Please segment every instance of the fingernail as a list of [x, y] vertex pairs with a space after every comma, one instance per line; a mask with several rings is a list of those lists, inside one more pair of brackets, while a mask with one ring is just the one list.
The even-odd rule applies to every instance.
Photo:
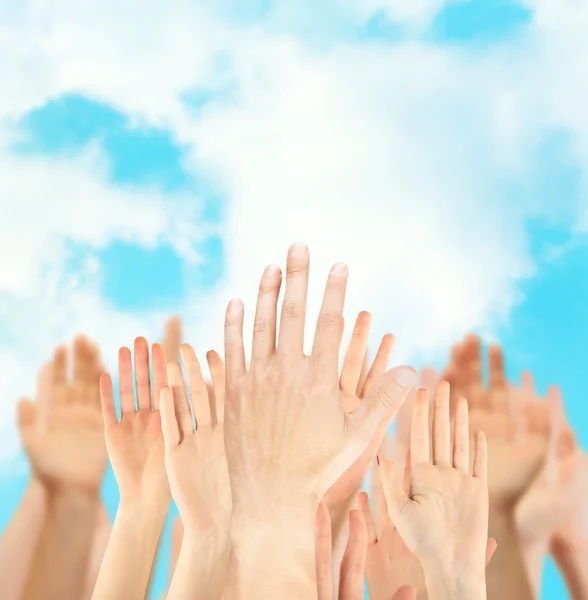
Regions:
[[334, 264], [331, 269], [330, 274], [336, 276], [345, 276], [348, 272], [348, 268], [346, 264], [342, 262], [341, 262]]
[[229, 313], [234, 314], [236, 314], [240, 312], [242, 307], [242, 303], [240, 299], [236, 298], [230, 301], [229, 306]]
[[290, 246], [289, 252], [289, 256], [293, 257], [298, 258], [305, 256], [308, 251], [307, 246], [303, 243], [296, 243]]
[[280, 269], [279, 265], [271, 264], [266, 267], [264, 275], [267, 277], [273, 278], [277, 277], [280, 273]]
[[414, 385], [416, 378], [416, 371], [412, 367], [406, 366], [402, 366], [397, 369], [395, 378], [398, 384], [407, 389], [410, 388]]

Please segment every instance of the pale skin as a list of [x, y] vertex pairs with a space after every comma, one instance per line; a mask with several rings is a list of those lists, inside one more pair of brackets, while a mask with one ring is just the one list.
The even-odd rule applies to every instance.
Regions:
[[[183, 525], [181, 548], [166, 600], [221, 600], [226, 580], [229, 556], [229, 533], [231, 513], [231, 493], [223, 435], [224, 413], [224, 365], [219, 355], [211, 351], [207, 356], [215, 394], [210, 398], [195, 351], [185, 343], [180, 351], [187, 375], [188, 387], [186, 391], [179, 362], [168, 363], [169, 386], [162, 389], [161, 404], [162, 424], [165, 446], [165, 460], [170, 485]], [[194, 417], [196, 429], [192, 426]]]
[[[120, 492], [120, 502], [92, 600], [144, 598], [148, 589], [151, 571], [171, 497], [165, 471], [163, 438], [159, 408], [160, 391], [167, 383], [166, 357], [161, 344], [152, 344], [153, 386], [150, 380], [149, 347], [145, 338], [138, 337], [134, 344], [134, 372], [130, 349], [123, 346], [119, 352], [119, 380], [121, 419], [117, 419], [111, 378], [105, 374], [99, 382], [106, 443], [110, 459]], [[135, 404], [133, 377], [137, 393], [137, 410]]]
[[[368, 369], [367, 348], [371, 319], [371, 314], [363, 310], [357, 317], [352, 336], [345, 358], [339, 382], [341, 393], [342, 408], [346, 412], [352, 412], [358, 408], [358, 401], [366, 397], [374, 383], [386, 372], [394, 344], [394, 337], [388, 334], [383, 337], [373, 362]], [[348, 513], [356, 503], [360, 487], [378, 450], [377, 444], [373, 441], [358, 459], [335, 483], [327, 492], [322, 501], [329, 509], [332, 519], [334, 566], [333, 574], [335, 589], [338, 585], [339, 575], [338, 566], [346, 548], [347, 540]]]
[[[348, 517], [349, 522], [348, 529], [349, 533], [345, 551], [340, 566], [338, 582], [338, 590], [334, 589], [331, 575], [332, 563], [331, 521], [328, 509], [321, 503], [317, 511], [315, 531], [316, 569], [318, 600], [364, 600], [364, 574], [366, 559], [367, 527], [361, 511], [357, 510], [350, 511]], [[392, 596], [388, 595], [387, 600], [416, 600], [416, 590], [409, 586], [405, 586]]]
[[[277, 303], [281, 280], [280, 268], [271, 264], [264, 273], [260, 286], [255, 320], [251, 360], [248, 370], [245, 364], [243, 337], [243, 304], [235, 299], [227, 309], [225, 328], [226, 405], [225, 412], [225, 443], [233, 500], [231, 531], [231, 554], [225, 595], [226, 599], [267, 597], [294, 598], [313, 598], [317, 595], [314, 553], [314, 535], [316, 511], [320, 500], [331, 486], [365, 451], [383, 422], [389, 423], [409, 391], [416, 375], [412, 368], [398, 368], [382, 376], [364, 400], [357, 399], [358, 409], [346, 414], [341, 405], [338, 362], [343, 326], [342, 314], [347, 280], [347, 267], [340, 263], [332, 268], [325, 291], [311, 355], [304, 356], [303, 343], [309, 264], [308, 248], [296, 243], [290, 248], [287, 265], [286, 286], [277, 341]], [[260, 552], [264, 552], [265, 561], [256, 560]]]
[[[538, 595], [540, 587], [545, 554], [551, 549], [555, 561], [561, 569], [572, 598], [582, 598], [588, 595], [588, 580], [579, 566], [586, 563], [588, 552], [576, 552], [583, 544], [569, 543], [558, 543], [563, 539], [581, 539], [583, 530], [581, 514], [588, 494], [585, 490], [588, 474], [584, 474], [583, 465], [586, 456], [577, 445], [565, 416], [560, 390], [554, 386], [550, 387], [544, 401], [537, 396], [531, 373], [523, 373], [519, 394], [527, 417], [526, 426], [532, 429], [543, 428], [546, 416], [549, 431], [548, 446], [544, 466], [516, 507], [516, 522], [524, 550], [527, 567], [534, 591]], [[566, 536], [560, 537], [562, 532], [566, 532]]]
[[429, 432], [429, 402], [426, 390], [420, 390], [415, 399], [411, 430], [411, 459], [409, 493], [405, 491], [402, 472], [391, 462], [383, 458], [379, 459], [382, 485], [390, 517], [407, 547], [422, 564], [429, 600], [474, 600], [486, 598], [485, 575], [488, 522], [487, 448], [484, 433], [478, 432], [475, 436], [473, 459], [473, 467], [470, 471], [470, 446], [467, 403], [464, 398], [456, 401], [454, 434], [451, 433], [450, 418], [449, 384], [442, 383], [438, 387], [434, 403], [433, 432]]
[[489, 385], [485, 388], [482, 375], [482, 355], [480, 339], [476, 336], [468, 336], [464, 342], [453, 350], [452, 363], [445, 375], [453, 382], [452, 405], [455, 406], [455, 399], [460, 393], [468, 398], [470, 410], [469, 416], [471, 431], [484, 430], [488, 440], [488, 483], [490, 499], [490, 534], [498, 543], [498, 549], [487, 569], [487, 590], [489, 600], [502, 600], [506, 598], [529, 600], [535, 596], [527, 572], [524, 553], [515, 520], [515, 507], [539, 472], [547, 450], [547, 431], [540, 433], [523, 428], [524, 413], [516, 410], [517, 406], [506, 378], [502, 353], [499, 347], [491, 346], [489, 350]]
[[46, 515], [22, 597], [26, 600], [36, 600], [83, 597], [87, 583], [94, 531], [100, 506], [99, 492], [106, 465], [106, 455], [100, 411], [97, 383], [101, 369], [97, 349], [84, 338], [77, 338], [74, 343], [73, 378], [69, 379], [67, 373], [67, 348], [59, 348], [44, 375], [51, 381], [51, 392], [39, 398], [36, 404], [24, 399], [19, 406], [19, 423], [22, 441], [30, 461], [34, 477], [41, 482], [47, 493]]

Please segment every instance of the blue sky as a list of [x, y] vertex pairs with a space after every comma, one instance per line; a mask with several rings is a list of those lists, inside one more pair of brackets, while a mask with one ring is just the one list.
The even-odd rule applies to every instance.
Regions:
[[[52, 97], [12, 121], [19, 134], [10, 151], [20, 159], [53, 158], [73, 159], [96, 146], [106, 159], [107, 185], [139, 193], [156, 191], [162, 198], [197, 197], [204, 202], [198, 225], [212, 232], [197, 243], [200, 260], [190, 263], [166, 237], [149, 243], [114, 235], [106, 244], [68, 240], [65, 270], [84, 279], [89, 257], [99, 265], [98, 291], [101, 299], [114, 310], [123, 313], [176, 312], [184, 307], [183, 299], [189, 294], [204, 295], [226, 280], [230, 255], [229, 235], [220, 233], [234, 207], [225, 195], [232, 182], [219, 181], [209, 162], [196, 163], [190, 141], [180, 141], [172, 127], [150, 125], [89, 92], [71, 91]], [[535, 141], [530, 162], [524, 170], [511, 169], [493, 183], [497, 209], [505, 204], [531, 206], [525, 221], [525, 242], [535, 267], [534, 275], [517, 281], [518, 300], [502, 321], [489, 324], [506, 349], [509, 373], [516, 378], [523, 368], [531, 368], [541, 389], [554, 381], [562, 386], [569, 418], [576, 426], [581, 444], [588, 449], [588, 432], [584, 394], [585, 386], [579, 375], [585, 371], [588, 352], [588, 316], [585, 308], [588, 295], [588, 237], [575, 231], [574, 216], [581, 201], [583, 171], [575, 156], [573, 135], [564, 128], [548, 126]], [[447, 2], [421, 31], [389, 14], [384, 8], [375, 8], [368, 17], [354, 23], [325, 21], [327, 14], [309, 15], [308, 22], [291, 24], [294, 34], [314, 40], [323, 32], [330, 42], [399, 44], [409, 39], [429, 47], [457, 47], [473, 54], [524, 38], [534, 13], [521, 3], [508, 0], [468, 0]], [[233, 103], [239, 96], [238, 88], [225, 82], [213, 92], [201, 84], [182, 90], [181, 98], [186, 110], [197, 120], [214, 108], [215, 99]], [[14, 474], [10, 478], [0, 477], [0, 528], [7, 522], [26, 484], [25, 474]], [[272, 22], [272, 4], [264, 1], [250, 4], [247, 11], [234, 12], [227, 20], [247, 25], [262, 23], [282, 34], [289, 24]], [[166, 589], [169, 542], [167, 530], [162, 543], [162, 558], [154, 580], [154, 598]], [[543, 598], [565, 598], [564, 589], [552, 565], [547, 568]], [[118, 498], [115, 480], [109, 471], [102, 493], [109, 512], [114, 517]], [[218, 72], [231, 71], [230, 59], [215, 57]], [[263, 242], [261, 234], [253, 230], [249, 238], [252, 247]], [[480, 330], [487, 330], [489, 323], [479, 323]], [[500, 237], [502, 231], [493, 231], [490, 235]], [[293, 240], [283, 240], [284, 248]]]

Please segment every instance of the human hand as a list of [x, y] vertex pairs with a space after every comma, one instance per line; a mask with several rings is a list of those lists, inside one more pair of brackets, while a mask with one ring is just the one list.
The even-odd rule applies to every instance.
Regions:
[[[191, 346], [184, 344], [179, 348], [187, 373], [189, 393], [197, 429], [194, 431], [190, 407], [180, 365], [176, 362], [168, 363], [169, 387], [163, 388], [161, 409], [164, 437], [166, 449], [165, 461], [173, 497], [183, 522], [184, 536], [205, 537], [211, 532], [221, 532], [227, 537], [231, 512], [231, 493], [226, 460], [223, 435], [224, 419], [224, 365], [219, 355], [212, 351], [206, 354], [213, 382], [215, 410], [211, 410], [210, 400], [199, 362]], [[213, 422], [213, 412], [216, 416]]]
[[61, 347], [56, 350], [53, 360], [42, 371], [39, 383], [39, 394], [35, 405], [28, 399], [21, 400], [18, 407], [18, 421], [21, 440], [31, 463], [33, 474], [43, 485], [52, 490], [79, 491], [97, 496], [106, 467], [106, 458], [98, 388], [98, 381], [102, 369], [97, 348], [83, 337], [77, 337], [74, 343], [73, 378], [68, 380], [68, 359], [67, 348]]
[[[335, 596], [332, 579], [332, 558], [331, 521], [328, 509], [322, 502], [317, 509], [315, 534], [317, 587], [318, 595], [318, 600], [332, 600], [336, 597], [340, 600], [364, 600], [364, 571], [366, 560], [366, 547], [367, 535], [366, 524], [361, 511], [353, 510], [349, 512], [349, 536], [340, 571], [338, 596]], [[416, 600], [416, 589], [406, 586], [396, 592], [392, 597], [388, 594], [385, 598], [393, 600]]]
[[[159, 406], [160, 391], [167, 383], [166, 360], [163, 348], [160, 344], [152, 344], [153, 390], [150, 383], [149, 348], [146, 339], [138, 336], [134, 343], [134, 386], [131, 353], [128, 347], [122, 347], [118, 353], [119, 371], [119, 389], [121, 412], [120, 423], [117, 418], [111, 377], [106, 373], [99, 381], [107, 449], [119, 489], [121, 505], [130, 507], [147, 502], [160, 513], [166, 513], [171, 499], [164, 463], [164, 449]], [[135, 410], [135, 399], [134, 388], [136, 386], [138, 410]]]
[[[291, 247], [288, 258], [286, 291], [283, 303], [278, 343], [276, 348], [276, 316], [281, 277], [279, 266], [269, 266], [261, 279], [254, 330], [253, 349], [249, 370], [245, 365], [242, 331], [243, 321], [243, 304], [236, 299], [230, 303], [227, 312], [225, 328], [227, 395], [225, 438], [235, 514], [259, 521], [287, 520], [291, 526], [300, 527], [299, 517], [313, 529], [314, 517], [319, 500], [331, 486], [357, 459], [372, 441], [376, 430], [389, 424], [412, 385], [415, 371], [405, 366], [388, 372], [374, 385], [365, 399], [356, 398], [357, 410], [347, 414], [342, 408], [342, 392], [338, 379], [338, 358], [343, 326], [342, 313], [347, 281], [347, 266], [335, 264], [328, 279], [311, 355], [303, 355], [303, 342], [309, 261], [308, 248], [298, 244]], [[268, 515], [268, 506], [275, 514]]]
[[468, 410], [466, 399], [458, 401], [455, 411], [455, 427], [452, 441], [450, 426], [450, 390], [448, 384], [442, 383], [438, 386], [434, 404], [433, 434], [431, 445], [429, 430], [429, 402], [426, 391], [421, 391], [416, 395], [412, 421], [410, 485], [409, 495], [405, 493], [401, 474], [393, 463], [383, 458], [379, 459], [383, 490], [390, 517], [408, 548], [419, 560], [423, 567], [429, 598], [464, 598], [485, 597], [485, 574], [488, 522], [488, 492], [486, 478], [487, 447], [484, 433], [476, 433], [472, 475], [470, 472]]
[[540, 545], [547, 549], [549, 542], [556, 532], [572, 515], [582, 491], [580, 472], [581, 473], [582, 455], [577, 446], [568, 444], [561, 437], [565, 436], [566, 422], [560, 390], [552, 385], [548, 391], [545, 406], [548, 412], [550, 423], [547, 452], [543, 467], [517, 504], [515, 512], [518, 532], [524, 547]]
[[[365, 367], [367, 360], [367, 345], [370, 327], [371, 315], [367, 312], [361, 312], [357, 318], [351, 340], [346, 355], [339, 383], [342, 409], [347, 413], [351, 413], [357, 409], [362, 399], [366, 397], [374, 384], [386, 371], [394, 343], [394, 337], [389, 334], [384, 336], [369, 371]], [[377, 453], [382, 432], [376, 432], [372, 441], [363, 453], [326, 493], [322, 501], [329, 509], [333, 520], [334, 530], [334, 546], [338, 546], [337, 540], [346, 529], [349, 510], [355, 501], [362, 482], [369, 469], [370, 465]]]

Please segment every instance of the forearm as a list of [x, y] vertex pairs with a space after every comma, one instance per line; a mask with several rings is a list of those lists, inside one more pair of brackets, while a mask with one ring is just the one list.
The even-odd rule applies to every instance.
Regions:
[[91, 551], [94, 526], [99, 505], [99, 498], [97, 493], [82, 492], [73, 490], [60, 490], [48, 493], [46, 519], [41, 533], [23, 595], [24, 600], [61, 600], [65, 598], [81, 598], [84, 592], [88, 563]]
[[184, 535], [180, 552], [169, 590], [167, 596], [167, 600], [221, 600], [226, 584], [230, 550], [229, 531], [219, 532], [214, 532], [208, 535], [203, 535], [197, 531], [193, 533], [187, 530]]
[[283, 600], [304, 600], [317, 598], [314, 531], [316, 507], [297, 518], [273, 520], [274, 519], [249, 521], [243, 518], [234, 518], [231, 529], [231, 551], [224, 600], [256, 600], [260, 598], [279, 598]]
[[489, 534], [498, 541], [498, 547], [486, 570], [487, 592], [488, 600], [503, 600], [513, 598], [520, 600], [531, 600], [535, 598], [527, 572], [523, 553], [513, 514], [493, 514], [491, 510]]
[[561, 573], [569, 592], [571, 600], [584, 600], [588, 599], [588, 543], [582, 548], [571, 549], [562, 545], [554, 544], [552, 548], [552, 556]]
[[547, 553], [547, 542], [540, 541], [526, 542], [523, 539], [521, 546], [528, 579], [534, 598], [538, 598], [540, 593], [542, 578], [545, 557]]
[[4, 600], [19, 600], [22, 596], [27, 577], [45, 520], [47, 495], [44, 486], [33, 476], [16, 511], [0, 539], [0, 587]]
[[128, 600], [145, 598], [149, 585], [150, 576], [167, 510], [167, 506], [154, 507], [120, 504], [116, 516], [92, 598], [94, 600]]

